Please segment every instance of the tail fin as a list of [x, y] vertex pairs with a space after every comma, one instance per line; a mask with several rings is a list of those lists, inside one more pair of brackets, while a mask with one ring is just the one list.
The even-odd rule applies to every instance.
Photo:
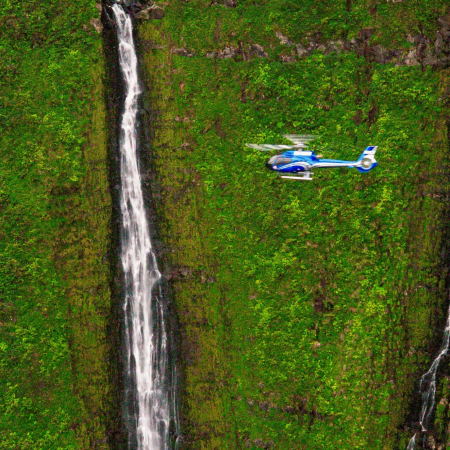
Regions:
[[376, 146], [368, 146], [366, 148], [356, 162], [360, 164], [356, 166], [359, 172], [367, 172], [371, 170], [376, 166], [377, 166], [377, 162], [375, 158], [375, 154], [378, 147]]

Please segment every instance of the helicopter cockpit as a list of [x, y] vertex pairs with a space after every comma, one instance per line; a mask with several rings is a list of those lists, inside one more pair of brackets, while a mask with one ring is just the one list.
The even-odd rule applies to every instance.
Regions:
[[275, 165], [280, 166], [284, 165], [289, 164], [292, 162], [292, 158], [288, 158], [281, 155], [276, 155], [272, 157], [266, 162], [266, 167], [270, 169]]

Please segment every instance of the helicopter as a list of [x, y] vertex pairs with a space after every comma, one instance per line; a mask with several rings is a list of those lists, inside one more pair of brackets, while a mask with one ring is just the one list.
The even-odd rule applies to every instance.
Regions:
[[[356, 168], [361, 172], [368, 172], [378, 165], [375, 156], [378, 146], [368, 146], [359, 157], [356, 161], [350, 161], [326, 159], [322, 159], [322, 155], [317, 155], [312, 151], [304, 150], [310, 142], [318, 137], [313, 135], [284, 135], [285, 138], [291, 141], [293, 145], [248, 144], [244, 144], [248, 147], [262, 151], [285, 150], [285, 152], [271, 157], [266, 163], [266, 167], [271, 170], [278, 172], [282, 178], [298, 180], [312, 180], [313, 173], [311, 170], [315, 168], [328, 168], [341, 167]], [[284, 175], [282, 174], [296, 174], [296, 176]]]

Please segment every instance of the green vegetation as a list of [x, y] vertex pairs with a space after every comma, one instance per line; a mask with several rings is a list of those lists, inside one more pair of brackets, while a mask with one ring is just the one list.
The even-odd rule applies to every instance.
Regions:
[[[163, 20], [139, 23], [137, 32], [146, 91], [146, 123], [152, 130], [152, 170], [145, 178], [157, 208], [164, 270], [174, 278], [171, 283], [179, 319], [184, 449], [212, 449], [405, 449], [412, 432], [418, 378], [428, 366], [441, 337], [447, 304], [449, 162], [448, 158], [449, 68], [376, 63], [371, 52], [377, 44], [389, 50], [413, 49], [412, 37], [422, 34], [432, 47], [443, 18], [450, 12], [442, 0], [313, 2], [238, 0], [234, 9], [232, 0], [167, 1]], [[77, 0], [53, 2], [5, 0], [0, 7], [0, 381], [0, 449], [108, 449], [112, 445], [117, 407], [109, 370], [110, 344], [105, 331], [111, 319], [110, 267], [109, 260], [111, 201], [108, 188], [107, 137], [104, 92], [105, 66], [101, 38], [92, 25], [100, 14], [92, 2]], [[264, 169], [265, 155], [243, 147], [246, 142], [277, 143], [283, 133], [318, 133], [315, 149], [326, 157], [352, 159], [368, 144], [379, 144], [379, 166], [367, 175], [349, 170], [317, 171], [313, 183], [284, 182]], [[441, 371], [433, 436], [435, 443], [449, 446], [449, 370], [446, 362]], [[329, 43], [352, 42], [358, 43], [346, 51], [323, 52]], [[317, 50], [298, 58], [295, 43], [307, 48], [312, 42]], [[215, 58], [226, 48], [232, 49], [228, 59]]]
[[[269, 2], [239, 1], [236, 9], [205, 1], [189, 2], [166, 1], [164, 19], [138, 25], [142, 69], [147, 89], [148, 126], [154, 129], [152, 153], [155, 176], [152, 182], [164, 243], [171, 249], [164, 256], [165, 270], [180, 276], [172, 282], [181, 329], [181, 357], [183, 365], [183, 415], [186, 449], [266, 448], [287, 449], [405, 449], [413, 431], [409, 429], [415, 416], [409, 415], [419, 379], [440, 342], [446, 311], [446, 269], [440, 253], [447, 248], [448, 148], [448, 71], [429, 67], [378, 64], [353, 52], [325, 53], [317, 51], [292, 63], [282, 63], [283, 56], [295, 56], [295, 47], [281, 44], [275, 33], [279, 31], [297, 44], [308, 37], [321, 43], [358, 36], [364, 27], [372, 30], [370, 44], [381, 43], [389, 49], [408, 48], [407, 35], [422, 32], [432, 39], [438, 28], [437, 18], [449, 12], [442, 2], [340, 2], [330, 3], [273, 1]], [[352, 159], [368, 144], [379, 145], [379, 167], [366, 175], [347, 169], [316, 172], [313, 183], [299, 183], [280, 180], [264, 169], [265, 156], [244, 147], [245, 142], [278, 143], [282, 133], [312, 133], [322, 135], [315, 148], [326, 157]], [[229, 47], [245, 49], [254, 44], [263, 46], [269, 57], [247, 59], [239, 50], [230, 59], [213, 59], [205, 55]], [[448, 400], [438, 398], [435, 439], [444, 444], [448, 438]], [[446, 378], [439, 387], [440, 396], [449, 395]], [[181, 47], [193, 57], [176, 54]]]
[[104, 67], [101, 36], [95, 32], [90, 20], [100, 16], [94, 4], [83, 0], [41, 1], [7, 1], [0, 5], [0, 228], [0, 448], [5, 450], [46, 449], [107, 449], [106, 430], [111, 400], [107, 360], [109, 352], [106, 330], [110, 306], [108, 251], [111, 208], [107, 176], [105, 113], [103, 87]]

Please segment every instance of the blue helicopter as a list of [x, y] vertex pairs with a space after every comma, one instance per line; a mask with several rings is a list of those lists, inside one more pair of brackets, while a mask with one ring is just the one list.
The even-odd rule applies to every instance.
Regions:
[[[356, 161], [333, 160], [329, 159], [321, 159], [321, 155], [317, 155], [312, 151], [301, 150], [306, 148], [309, 142], [317, 138], [317, 136], [309, 135], [284, 135], [284, 137], [291, 141], [293, 145], [248, 144], [245, 146], [262, 151], [286, 150], [284, 153], [273, 156], [266, 162], [266, 168], [280, 173], [282, 178], [298, 180], [312, 180], [313, 172], [310, 171], [315, 168], [326, 168], [341, 167], [356, 168], [361, 172], [368, 172], [378, 165], [375, 156], [378, 146], [368, 146]], [[289, 176], [281, 174], [295, 174], [298, 176]]]

